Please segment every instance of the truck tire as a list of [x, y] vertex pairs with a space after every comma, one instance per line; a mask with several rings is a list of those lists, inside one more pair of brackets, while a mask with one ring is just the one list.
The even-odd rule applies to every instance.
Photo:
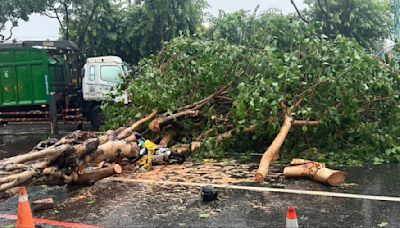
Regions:
[[96, 131], [100, 129], [100, 128], [105, 122], [105, 117], [101, 110], [101, 107], [99, 106], [95, 106], [91, 111], [89, 116], [89, 120], [90, 120], [92, 126]]

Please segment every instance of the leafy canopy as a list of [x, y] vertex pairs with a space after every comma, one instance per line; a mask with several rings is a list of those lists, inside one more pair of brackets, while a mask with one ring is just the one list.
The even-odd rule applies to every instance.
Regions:
[[314, 23], [316, 22], [321, 24], [323, 28], [323, 32], [329, 37], [334, 38], [339, 34], [356, 39], [364, 48], [372, 48], [374, 41], [385, 39], [391, 37], [393, 27], [391, 5], [391, 0], [305, 0], [305, 3], [308, 5], [308, 9], [304, 12], [304, 16], [307, 16], [309, 22]]
[[[323, 123], [316, 127], [297, 127], [292, 130], [285, 144], [284, 151], [291, 154], [338, 164], [358, 164], [362, 161], [398, 161], [400, 157], [399, 144], [400, 129], [397, 124], [399, 120], [399, 79], [392, 66], [384, 67], [355, 42], [341, 36], [331, 39], [324, 35], [318, 35], [318, 29], [293, 19], [293, 17], [270, 12], [256, 17], [251, 14], [240, 12], [217, 19], [207, 39], [184, 37], [176, 38], [166, 44], [157, 56], [141, 60], [137, 69], [132, 76], [137, 79], [127, 81], [122, 88], [127, 88], [133, 99], [133, 103], [128, 106], [109, 103], [105, 105], [105, 110], [108, 115], [108, 127], [114, 128], [126, 124], [155, 110], [174, 112], [180, 107], [202, 99], [216, 91], [223, 86], [232, 83], [228, 96], [232, 103], [213, 103], [202, 110], [200, 122], [189, 118], [180, 119], [177, 123], [180, 133], [179, 142], [184, 143], [192, 141], [203, 132], [210, 129], [216, 130], [216, 134], [240, 127], [244, 127], [256, 124], [258, 128], [255, 134], [247, 137], [241, 134], [222, 144], [215, 144], [215, 137], [210, 137], [203, 145], [203, 152], [200, 156], [219, 157], [228, 151], [239, 152], [253, 149], [259, 151], [264, 150], [271, 140], [278, 132], [284, 115], [279, 104], [283, 102], [292, 108], [292, 115], [298, 120], [319, 120]], [[217, 122], [213, 116], [226, 120], [224, 124]]]
[[86, 52], [88, 56], [109, 55], [111, 54], [120, 56], [125, 60], [131, 63], [137, 63], [141, 57], [155, 53], [160, 50], [164, 42], [168, 41], [175, 37], [184, 34], [195, 35], [203, 19], [203, 14], [202, 10], [207, 6], [206, 1], [202, 0], [147, 0], [129, 3], [108, 4], [107, 7], [98, 7], [95, 15], [91, 23], [87, 26], [85, 36], [82, 36], [82, 30], [79, 21], [84, 21], [87, 15], [79, 13], [69, 27], [71, 40], [81, 40], [80, 46]]

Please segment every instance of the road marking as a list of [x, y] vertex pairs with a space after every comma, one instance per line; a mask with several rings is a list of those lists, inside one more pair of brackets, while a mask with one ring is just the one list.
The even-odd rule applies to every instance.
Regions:
[[180, 182], [162, 181], [152, 180], [138, 179], [134, 179], [119, 177], [110, 177], [103, 180], [105, 180], [118, 182], [137, 183], [159, 184], [172, 185], [192, 186], [201, 187], [207, 185], [213, 185], [214, 187], [221, 188], [233, 189], [253, 191], [262, 192], [271, 192], [284, 193], [305, 195], [337, 197], [346, 198], [360, 199], [371, 200], [385, 201], [400, 202], [400, 197], [380, 196], [343, 193], [332, 192], [316, 191], [303, 190], [287, 189], [276, 188], [264, 187], [246, 186], [232, 185], [227, 185], [207, 183]]
[[[34, 223], [37, 224], [42, 224], [55, 226], [62, 227], [84, 228], [104, 228], [100, 226], [91, 225], [76, 223], [68, 222], [64, 222], [53, 220], [44, 219], [34, 218]], [[17, 215], [5, 214], [0, 214], [0, 218], [10, 220], [17, 220]]]

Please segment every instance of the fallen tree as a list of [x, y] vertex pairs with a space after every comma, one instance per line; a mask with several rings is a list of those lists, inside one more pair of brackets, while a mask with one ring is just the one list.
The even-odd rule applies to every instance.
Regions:
[[289, 29], [302, 35], [285, 34], [292, 39], [287, 45], [282, 46], [281, 35], [265, 35], [265, 30], [253, 31], [260, 35], [258, 43], [249, 43], [245, 46], [233, 44], [229, 42], [186, 38], [177, 38], [165, 45], [162, 52], [150, 59], [144, 60], [133, 74], [140, 80], [126, 81], [124, 85], [135, 99], [131, 105], [122, 106], [109, 103], [105, 106], [109, 121], [107, 127], [114, 127], [126, 125], [126, 120], [134, 116], [143, 116], [156, 110], [157, 114], [144, 131], [148, 138], [160, 138], [168, 132], [173, 131], [174, 136], [171, 148], [174, 152], [183, 153], [201, 158], [221, 158], [228, 152], [240, 153], [244, 151], [265, 151], [255, 176], [255, 181], [262, 182], [267, 178], [270, 163], [282, 153], [288, 152], [292, 155], [307, 154], [306, 158], [327, 160], [332, 163], [369, 162], [388, 155], [394, 160], [394, 152], [383, 152], [394, 150], [400, 146], [397, 139], [399, 133], [392, 127], [395, 122], [400, 120], [399, 101], [399, 80], [395, 72], [381, 66], [378, 60], [364, 51], [359, 45], [342, 37], [332, 40], [315, 36], [300, 26]]

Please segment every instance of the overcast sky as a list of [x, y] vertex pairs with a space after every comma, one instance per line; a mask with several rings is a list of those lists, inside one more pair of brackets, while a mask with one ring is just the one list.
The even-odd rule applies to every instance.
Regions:
[[[13, 37], [19, 40], [28, 40], [58, 39], [58, 23], [56, 19], [52, 19], [42, 16], [36, 14], [31, 16], [29, 22], [20, 22], [19, 27], [14, 29], [14, 35]], [[283, 13], [294, 12], [294, 7], [290, 4], [290, 0], [208, 0], [210, 7], [207, 11], [215, 15], [217, 15], [220, 9], [226, 12], [233, 12], [241, 9], [248, 10], [253, 10], [258, 4], [260, 7], [260, 12], [269, 8], [276, 8], [282, 10]], [[295, 1], [299, 8], [304, 8], [303, 0], [295, 0]]]

